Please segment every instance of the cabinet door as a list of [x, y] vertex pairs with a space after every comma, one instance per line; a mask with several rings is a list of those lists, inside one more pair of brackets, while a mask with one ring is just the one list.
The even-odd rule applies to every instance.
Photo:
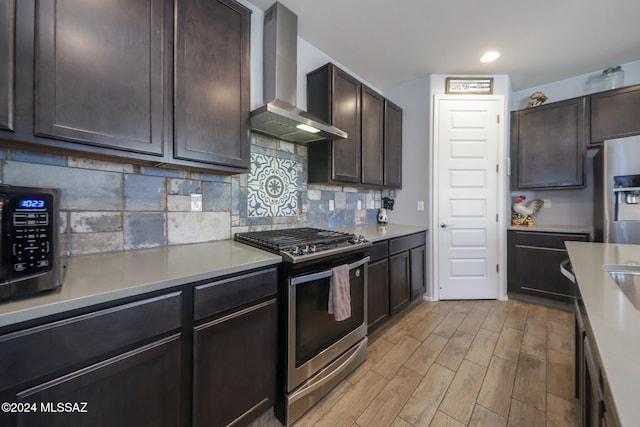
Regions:
[[410, 297], [410, 262], [409, 251], [400, 253], [389, 258], [390, 301], [390, 312], [392, 316], [399, 312], [408, 305]]
[[520, 189], [565, 188], [583, 187], [585, 183], [584, 165], [589, 132], [588, 98], [583, 97], [515, 112], [512, 116], [512, 135], [511, 140], [513, 165], [515, 169], [512, 174], [512, 187]]
[[175, 127], [174, 155], [176, 159], [189, 160], [245, 169], [249, 166], [249, 76], [250, 11], [232, 0], [179, 0], [177, 4], [177, 19], [175, 61], [175, 109], [174, 113]]
[[640, 85], [614, 90], [591, 95], [591, 142], [601, 142], [608, 139], [623, 137], [640, 134], [640, 120], [638, 120], [638, 111], [640, 111]]
[[7, 130], [13, 130], [15, 85], [14, 83], [15, 65], [15, 0], [0, 0], [0, 129]]
[[167, 104], [170, 98], [171, 30], [172, 2], [168, 0], [114, 0], [107, 2], [80, 2], [69, 0], [37, 2], [36, 20], [35, 93], [35, 135], [84, 144], [162, 156], [166, 136]]
[[421, 246], [411, 250], [410, 253], [411, 283], [410, 287], [411, 291], [411, 300], [414, 300], [422, 294], [425, 288], [425, 276], [426, 272], [425, 268], [426, 256], [426, 246]]
[[508, 257], [508, 292], [524, 293], [557, 299], [566, 300], [574, 298], [576, 293], [576, 286], [561, 274], [559, 266], [568, 256], [564, 241], [588, 241], [588, 235], [580, 234], [566, 234], [554, 233], [509, 231], [507, 235]]
[[582, 396], [584, 400], [582, 407], [582, 424], [586, 427], [603, 427], [604, 404], [601, 386], [599, 369], [592, 350], [589, 336], [585, 335], [583, 345], [583, 355], [584, 373], [583, 392]]
[[272, 299], [266, 302], [199, 326], [194, 330], [193, 391], [194, 426], [224, 426], [238, 423], [244, 425], [273, 405], [275, 393], [275, 373], [276, 369], [275, 356], [277, 339], [276, 332], [276, 300]]
[[[169, 426], [178, 427], [184, 425], [184, 419], [180, 412], [182, 389], [180, 370], [181, 341], [179, 334], [104, 361], [18, 393], [17, 397], [19, 402], [34, 402], [37, 406], [38, 412], [18, 414], [17, 424], [21, 426], [49, 426], [53, 427], [82, 426], [118, 426], [145, 427]], [[69, 412], [57, 407], [59, 403], [77, 404], [75, 412]]]
[[332, 124], [348, 133], [348, 138], [332, 142], [332, 180], [360, 183], [361, 179], [361, 142], [360, 83], [341, 70], [334, 68], [333, 85]]
[[176, 330], [180, 327], [183, 300], [181, 291], [179, 291], [127, 303], [37, 326], [0, 336], [0, 383], [0, 390], [18, 386], [63, 371], [68, 371], [73, 367], [98, 358], [105, 354], [112, 354], [122, 348], [131, 347], [139, 343], [148, 341], [155, 337]]
[[516, 268], [519, 274], [519, 286], [521, 290], [532, 292], [539, 292], [542, 296], [555, 297], [573, 297], [575, 285], [559, 273], [559, 264], [568, 257], [567, 252], [564, 250], [549, 248], [541, 248], [519, 247], [516, 252]]
[[401, 188], [402, 184], [402, 140], [403, 136], [402, 129], [402, 109], [389, 101], [385, 99], [384, 130], [384, 185], [390, 187]]
[[367, 315], [368, 331], [371, 332], [383, 324], [389, 317], [389, 263], [387, 258], [369, 264], [368, 269], [368, 311]]
[[[383, 185], [383, 155], [384, 151], [383, 144], [383, 140], [384, 98], [366, 86], [362, 86], [362, 133], [361, 137], [362, 147], [362, 183], [374, 185]], [[337, 140], [336, 144], [341, 143]]]

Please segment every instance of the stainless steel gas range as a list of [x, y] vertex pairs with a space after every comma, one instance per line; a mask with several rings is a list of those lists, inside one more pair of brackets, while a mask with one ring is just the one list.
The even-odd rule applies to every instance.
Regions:
[[[369, 258], [366, 253], [372, 244], [360, 236], [335, 231], [312, 228], [289, 229], [257, 232], [237, 233], [234, 240], [282, 255], [284, 262], [280, 265], [278, 286], [280, 349], [277, 398], [275, 406], [276, 415], [284, 425], [289, 426], [367, 358], [367, 269]], [[328, 310], [329, 291], [336, 269], [339, 265], [344, 270], [348, 269], [348, 281], [351, 315], [346, 319], [338, 321]]]

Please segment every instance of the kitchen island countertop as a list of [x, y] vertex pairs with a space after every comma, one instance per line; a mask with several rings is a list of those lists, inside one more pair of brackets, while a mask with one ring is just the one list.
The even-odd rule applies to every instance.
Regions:
[[146, 249], [68, 257], [66, 272], [62, 287], [56, 290], [19, 299], [0, 302], [0, 327], [14, 324], [93, 305], [195, 282], [277, 264], [281, 262], [281, 256], [228, 240], [170, 246]]
[[623, 426], [637, 425], [640, 415], [640, 406], [637, 401], [640, 394], [640, 330], [640, 311], [636, 310], [616, 284], [602, 268], [603, 264], [640, 264], [640, 245], [634, 245], [576, 242], [566, 242], [567, 248], [598, 351], [620, 421]]

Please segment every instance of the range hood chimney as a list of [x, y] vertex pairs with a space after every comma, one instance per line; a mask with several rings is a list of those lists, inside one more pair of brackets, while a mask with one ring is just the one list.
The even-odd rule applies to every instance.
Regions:
[[300, 143], [305, 143], [330, 139], [334, 140], [347, 138], [347, 133], [329, 124], [315, 118], [296, 106], [297, 94], [297, 16], [280, 3], [276, 2], [265, 12], [264, 21], [263, 97], [265, 105], [251, 112], [251, 129], [257, 132], [273, 136], [285, 141]]

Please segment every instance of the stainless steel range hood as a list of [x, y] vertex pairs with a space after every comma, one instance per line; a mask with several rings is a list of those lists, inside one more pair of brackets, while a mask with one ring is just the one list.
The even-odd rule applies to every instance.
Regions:
[[[265, 12], [264, 21], [263, 98], [266, 104], [251, 112], [251, 127], [253, 131], [269, 135], [289, 142], [306, 143], [329, 139], [333, 140], [347, 138], [347, 133], [310, 115], [301, 109], [295, 106], [297, 98], [297, 16], [280, 3], [276, 2]], [[312, 131], [304, 131], [305, 126]]]

